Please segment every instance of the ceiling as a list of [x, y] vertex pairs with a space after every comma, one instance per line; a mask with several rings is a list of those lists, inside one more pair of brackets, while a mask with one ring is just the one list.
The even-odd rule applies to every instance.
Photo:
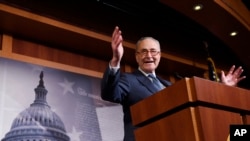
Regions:
[[[237, 20], [212, 0], [201, 1], [197, 0], [182, 1], [172, 0], [143, 0], [87, 0], [81, 1], [75, 0], [69, 2], [56, 0], [45, 0], [41, 1], [33, 0], [0, 0], [0, 2], [9, 5], [61, 21], [93, 31], [110, 36], [115, 26], [118, 25], [123, 33], [124, 40], [130, 42], [135, 43], [141, 36], [152, 36], [159, 40], [164, 53], [169, 54], [203, 64], [206, 64], [207, 48], [216, 65], [223, 69], [227, 69], [234, 64], [243, 66], [245, 70], [244, 76], [250, 74], [250, 64], [249, 60], [250, 42], [248, 41], [250, 38], [249, 29]], [[159, 71], [170, 74], [177, 73], [181, 76], [186, 77], [195, 76], [201, 76], [204, 72], [204, 68], [197, 68], [181, 62], [169, 59], [162, 59]], [[97, 57], [102, 59], [109, 60], [111, 56], [111, 50], [108, 42], [104, 45], [109, 47], [96, 52], [96, 48], [82, 48], [80, 41], [73, 38], [71, 42], [65, 45], [63, 49]], [[0, 28], [5, 32], [10, 32], [15, 35], [24, 38], [29, 38], [32, 40], [40, 40], [46, 37], [32, 36], [28, 37], [28, 33], [23, 33], [11, 30], [11, 27], [6, 28], [0, 23]], [[134, 59], [134, 53], [132, 49], [126, 48], [123, 61], [128, 62], [132, 65], [136, 66]], [[198, 2], [202, 2], [204, 9], [199, 12], [192, 11], [192, 7]], [[235, 29], [240, 31], [241, 34], [233, 38], [228, 36], [228, 32]], [[89, 45], [101, 46], [101, 42], [89, 39]], [[53, 46], [60, 46], [64, 41], [59, 42], [47, 42]], [[248, 79], [240, 84], [244, 87], [250, 88]], [[206, 48], [204, 42], [209, 46]], [[70, 43], [74, 45], [74, 47], [70, 46]], [[244, 3], [247, 9], [247, 3]]]

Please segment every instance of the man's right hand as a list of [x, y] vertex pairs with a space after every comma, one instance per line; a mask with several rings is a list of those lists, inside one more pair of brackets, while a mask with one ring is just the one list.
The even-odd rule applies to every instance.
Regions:
[[120, 66], [120, 62], [122, 58], [124, 51], [123, 45], [122, 44], [123, 38], [121, 34], [121, 32], [118, 26], [116, 26], [113, 32], [112, 37], [111, 45], [113, 54], [112, 60], [110, 62], [111, 67], [115, 67]]

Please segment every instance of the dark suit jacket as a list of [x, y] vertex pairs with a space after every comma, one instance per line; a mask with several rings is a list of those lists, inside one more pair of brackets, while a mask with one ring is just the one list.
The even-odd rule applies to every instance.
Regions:
[[[124, 133], [125, 131], [124, 141], [134, 141], [134, 135], [133, 131], [135, 127], [132, 126], [132, 122], [130, 112], [130, 106], [147, 97], [157, 92], [154, 88], [151, 82], [143, 73], [138, 70], [132, 73], [121, 73], [119, 69], [114, 75], [112, 72], [109, 67], [108, 67], [105, 72], [101, 83], [101, 95], [102, 99], [112, 102], [119, 103], [122, 105], [124, 114]], [[168, 81], [157, 77], [165, 87], [166, 87], [172, 84]]]

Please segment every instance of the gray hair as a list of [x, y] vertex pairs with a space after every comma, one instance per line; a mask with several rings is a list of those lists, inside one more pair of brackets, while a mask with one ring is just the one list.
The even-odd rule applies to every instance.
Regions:
[[144, 40], [147, 39], [151, 39], [155, 41], [155, 43], [156, 41], [158, 45], [159, 43], [159, 47], [161, 50], [160, 46], [160, 42], [156, 39], [152, 37], [146, 36], [147, 37], [142, 37], [137, 41], [135, 51], [137, 51], [140, 43]]

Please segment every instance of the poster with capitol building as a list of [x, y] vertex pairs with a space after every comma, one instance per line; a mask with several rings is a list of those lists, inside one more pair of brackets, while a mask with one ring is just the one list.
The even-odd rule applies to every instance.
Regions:
[[100, 78], [97, 78], [84, 75], [46, 67], [23, 62], [16, 61], [4, 58], [0, 58], [0, 131], [0, 140], [3, 141], [82, 141], [122, 141], [123, 135], [122, 109], [120, 105], [104, 101], [100, 97]]

